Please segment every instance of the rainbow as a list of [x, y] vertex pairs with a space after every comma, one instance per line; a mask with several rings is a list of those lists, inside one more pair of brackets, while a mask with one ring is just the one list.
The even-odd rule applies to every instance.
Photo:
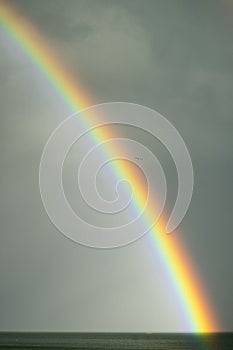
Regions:
[[[219, 327], [217, 320], [206, 296], [201, 282], [191, 262], [189, 257], [177, 235], [165, 235], [163, 218], [153, 228], [150, 234], [150, 238], [164, 264], [165, 268], [179, 298], [181, 306], [184, 311], [190, 326], [190, 331], [199, 333], [217, 331]], [[74, 112], [84, 109], [93, 104], [92, 100], [85, 91], [83, 86], [79, 86], [73, 76], [68, 72], [32, 25], [17, 11], [5, 2], [0, 0], [0, 22], [7, 36], [11, 37], [20, 48], [31, 60], [44, 76], [52, 88], [53, 93], [56, 92], [62, 100], [66, 102], [70, 109]], [[117, 165], [119, 173], [123, 174], [128, 173], [129, 177], [134, 178], [131, 169], [123, 164]], [[107, 140], [111, 136], [102, 131], [98, 131], [95, 136], [96, 142]], [[143, 205], [145, 199], [143, 186], [137, 194], [137, 206]], [[153, 222], [153, 207], [148, 213], [148, 222]], [[79, 122], [89, 124], [88, 118]]]

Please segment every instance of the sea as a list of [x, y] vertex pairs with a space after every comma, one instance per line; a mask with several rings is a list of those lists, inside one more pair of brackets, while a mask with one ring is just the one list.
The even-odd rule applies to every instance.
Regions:
[[66, 350], [70, 349], [115, 350], [174, 350], [233, 350], [233, 333], [217, 333], [197, 335], [198, 334], [176, 333], [63, 333], [59, 332], [55, 333], [34, 333], [28, 332], [12, 333], [14, 332], [6, 333], [0, 332], [0, 349], [9, 349], [13, 350], [22, 349], [28, 350], [33, 349], [47, 349]]

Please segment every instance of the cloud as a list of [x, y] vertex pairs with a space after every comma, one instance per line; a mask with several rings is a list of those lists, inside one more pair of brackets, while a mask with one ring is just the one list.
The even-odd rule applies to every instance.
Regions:
[[[185, 140], [193, 158], [195, 181], [194, 196], [189, 212], [181, 226], [181, 235], [202, 275], [222, 320], [223, 329], [231, 329], [233, 322], [233, 315], [230, 306], [233, 287], [225, 271], [232, 264], [230, 259], [232, 243], [231, 231], [232, 185], [232, 171], [231, 160], [233, 119], [232, 78], [232, 27], [228, 25], [217, 1], [119, 1], [9, 0], [16, 7], [35, 24], [79, 82], [83, 82], [96, 98], [96, 102], [120, 100], [140, 103], [153, 108], [165, 115], [177, 128]], [[164, 272], [156, 256], [155, 261], [150, 261], [145, 239], [121, 250], [102, 253], [75, 245], [58, 233], [49, 221], [43, 209], [39, 194], [38, 181], [38, 169], [41, 152], [50, 132], [67, 116], [69, 109], [52, 92], [51, 88], [21, 51], [1, 33], [0, 89], [1, 121], [0, 135], [2, 155], [1, 182], [2, 193], [1, 214], [2, 231], [0, 249], [1, 299], [0, 329], [13, 328], [79, 329], [119, 329], [131, 324], [131, 330], [139, 330], [144, 324], [147, 330], [180, 330], [183, 326], [177, 321], [177, 310], [171, 300], [161, 323], [155, 315], [158, 309], [162, 313], [167, 285], [164, 279]], [[124, 134], [133, 135], [157, 152], [159, 147], [151, 138], [134, 130], [127, 130]], [[168, 164], [168, 186], [175, 188], [174, 171]], [[109, 307], [102, 314], [103, 318], [99, 321], [102, 306]]]

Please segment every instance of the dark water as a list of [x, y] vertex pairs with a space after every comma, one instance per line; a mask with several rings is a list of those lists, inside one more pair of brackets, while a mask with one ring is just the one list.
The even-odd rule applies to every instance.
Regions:
[[165, 333], [161, 334], [131, 333], [0, 333], [0, 349], [28, 349], [56, 349], [60, 350], [65, 349], [94, 349], [103, 350], [107, 349], [118, 350], [128, 349], [143, 350], [201, 350], [233, 350], [233, 333], [222, 333], [201, 335], [189, 334], [175, 334]]

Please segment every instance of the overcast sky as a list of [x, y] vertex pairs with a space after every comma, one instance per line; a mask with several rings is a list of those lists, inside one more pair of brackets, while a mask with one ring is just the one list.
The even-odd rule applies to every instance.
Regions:
[[[79, 0], [7, 0], [35, 25], [71, 72], [93, 97], [95, 103], [114, 101], [132, 102], [150, 107], [158, 111], [173, 123], [185, 140], [193, 161], [195, 180], [194, 192], [190, 208], [177, 233], [185, 244], [193, 262], [213, 303], [222, 330], [233, 330], [233, 311], [232, 306], [233, 284], [231, 271], [233, 267], [232, 250], [233, 166], [232, 162], [233, 132], [233, 7], [230, 1], [200, 0], [83, 1]], [[59, 123], [69, 116], [70, 110], [56, 95], [38, 70], [24, 53], [0, 27], [0, 114], [1, 170], [0, 301], [0, 330], [135, 331], [180, 331], [191, 330], [181, 310], [155, 249], [149, 246], [147, 237], [123, 248], [104, 251], [84, 247], [72, 242], [60, 234], [47, 217], [40, 198], [38, 183], [38, 169], [42, 150], [50, 134]], [[173, 205], [177, 182], [174, 166], [163, 149], [159, 150], [164, 167], [170, 192], [167, 205], [168, 210]], [[147, 145], [156, 152], [158, 144], [142, 132], [132, 129], [118, 130]]]

